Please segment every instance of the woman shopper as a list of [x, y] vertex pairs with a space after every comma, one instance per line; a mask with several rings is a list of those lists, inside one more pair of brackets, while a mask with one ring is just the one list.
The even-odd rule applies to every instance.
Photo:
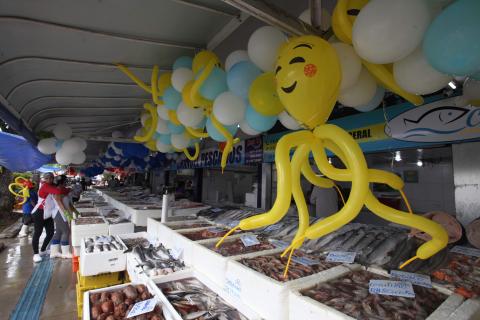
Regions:
[[37, 193], [33, 184], [32, 183], [29, 187], [28, 185], [29, 191], [29, 196], [26, 201], [22, 206], [22, 210], [23, 214], [22, 221], [23, 224], [21, 229], [18, 235], [18, 237], [24, 237], [28, 236], [28, 232], [29, 224], [31, 224], [33, 220], [32, 217], [32, 211], [36, 204], [37, 204], [38, 198]]
[[55, 231], [50, 250], [50, 257], [54, 258], [58, 257], [66, 259], [71, 259], [72, 255], [70, 251], [70, 229], [69, 222], [72, 218], [71, 214], [76, 211], [73, 207], [71, 198], [69, 194], [71, 190], [66, 187], [67, 178], [65, 175], [57, 176], [56, 186], [61, 192], [61, 194], [54, 198], [57, 204], [57, 210], [53, 212], [53, 217], [55, 224]]
[[[32, 216], [34, 224], [34, 231], [32, 239], [32, 245], [34, 254], [33, 259], [34, 262], [40, 262], [42, 259], [42, 255], [47, 254], [47, 247], [54, 234], [54, 226], [53, 215], [55, 210], [59, 210], [54, 198], [57, 197], [63, 192], [60, 189], [53, 185], [54, 178], [53, 173], [49, 172], [42, 175], [43, 182], [40, 187], [38, 193], [38, 201], [32, 212]], [[44, 228], [46, 232], [46, 236], [44, 240], [39, 255], [39, 240]]]

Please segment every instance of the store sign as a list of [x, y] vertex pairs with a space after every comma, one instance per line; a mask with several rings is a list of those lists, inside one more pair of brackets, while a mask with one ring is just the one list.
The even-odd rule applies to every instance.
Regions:
[[421, 106], [405, 111], [389, 121], [388, 126], [385, 127], [385, 132], [394, 139], [417, 142], [450, 142], [464, 140], [476, 139], [480, 138], [480, 108], [469, 105], [465, 106], [458, 105], [460, 99], [456, 98], [450, 98]]
[[[204, 168], [213, 167], [220, 167], [222, 154], [222, 151], [217, 148], [210, 148], [201, 151], [196, 161], [191, 161], [185, 158], [177, 160], [176, 169]], [[232, 152], [228, 156], [227, 161], [227, 165], [241, 165], [245, 163], [245, 143], [246, 142], [242, 141], [237, 144], [233, 146]]]
[[262, 136], [258, 136], [253, 138], [245, 140], [245, 164], [247, 165], [261, 163], [263, 159], [263, 143]]

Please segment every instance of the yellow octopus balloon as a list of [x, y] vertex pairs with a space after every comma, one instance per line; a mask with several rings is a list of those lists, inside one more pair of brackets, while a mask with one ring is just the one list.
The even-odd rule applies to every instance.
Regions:
[[[287, 212], [292, 195], [298, 208], [299, 220], [299, 227], [290, 247], [285, 250], [283, 256], [290, 251], [289, 262], [294, 250], [301, 246], [305, 238], [312, 239], [321, 237], [336, 230], [356, 217], [364, 205], [375, 214], [389, 221], [419, 229], [432, 236], [432, 240], [425, 243], [418, 248], [416, 256], [404, 263], [402, 267], [417, 258], [427, 259], [445, 247], [448, 241], [448, 235], [440, 225], [426, 218], [394, 209], [380, 203], [370, 190], [369, 183], [383, 183], [403, 193], [403, 181], [393, 173], [372, 169], [368, 169], [365, 158], [360, 147], [346, 131], [334, 125], [325, 124], [334, 106], [338, 95], [341, 79], [341, 70], [336, 52], [330, 44], [319, 37], [308, 35], [292, 39], [280, 49], [275, 71], [278, 96], [290, 114], [307, 129], [294, 132], [284, 136], [279, 140], [275, 152], [277, 175], [277, 197], [271, 210], [265, 213], [244, 219], [218, 242], [218, 247], [226, 237], [237, 229], [249, 230], [266, 226], [277, 222], [283, 218]], [[301, 173], [312, 183], [321, 187], [332, 187], [332, 180], [351, 182], [351, 191], [348, 199], [340, 211], [310, 226], [307, 206], [300, 184]], [[326, 152], [327, 148], [341, 159], [346, 168], [340, 170], [329, 163]], [[312, 151], [317, 168], [327, 177], [323, 178], [314, 173], [308, 161], [308, 155]], [[296, 148], [291, 161], [290, 150]]]

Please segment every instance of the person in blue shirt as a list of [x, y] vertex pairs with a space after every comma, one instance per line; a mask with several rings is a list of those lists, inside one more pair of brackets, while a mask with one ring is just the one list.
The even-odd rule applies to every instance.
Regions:
[[24, 237], [28, 236], [28, 225], [33, 222], [32, 216], [31, 215], [32, 211], [36, 204], [38, 200], [38, 196], [36, 191], [33, 186], [29, 191], [30, 196], [27, 200], [22, 206], [23, 218], [22, 217], [23, 224], [21, 229], [18, 235], [18, 237]]

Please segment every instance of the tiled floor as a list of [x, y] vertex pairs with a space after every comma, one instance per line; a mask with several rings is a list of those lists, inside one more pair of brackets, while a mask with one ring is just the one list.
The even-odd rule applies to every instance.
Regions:
[[[21, 294], [33, 270], [31, 239], [30, 237], [20, 239], [0, 240], [6, 244], [7, 248], [0, 253], [0, 320], [6, 320], [14, 309]], [[71, 261], [58, 259], [55, 265], [52, 278], [46, 297], [40, 319], [49, 320], [53, 319], [66, 320], [77, 319], [75, 286], [76, 280], [75, 274], [72, 272]]]

